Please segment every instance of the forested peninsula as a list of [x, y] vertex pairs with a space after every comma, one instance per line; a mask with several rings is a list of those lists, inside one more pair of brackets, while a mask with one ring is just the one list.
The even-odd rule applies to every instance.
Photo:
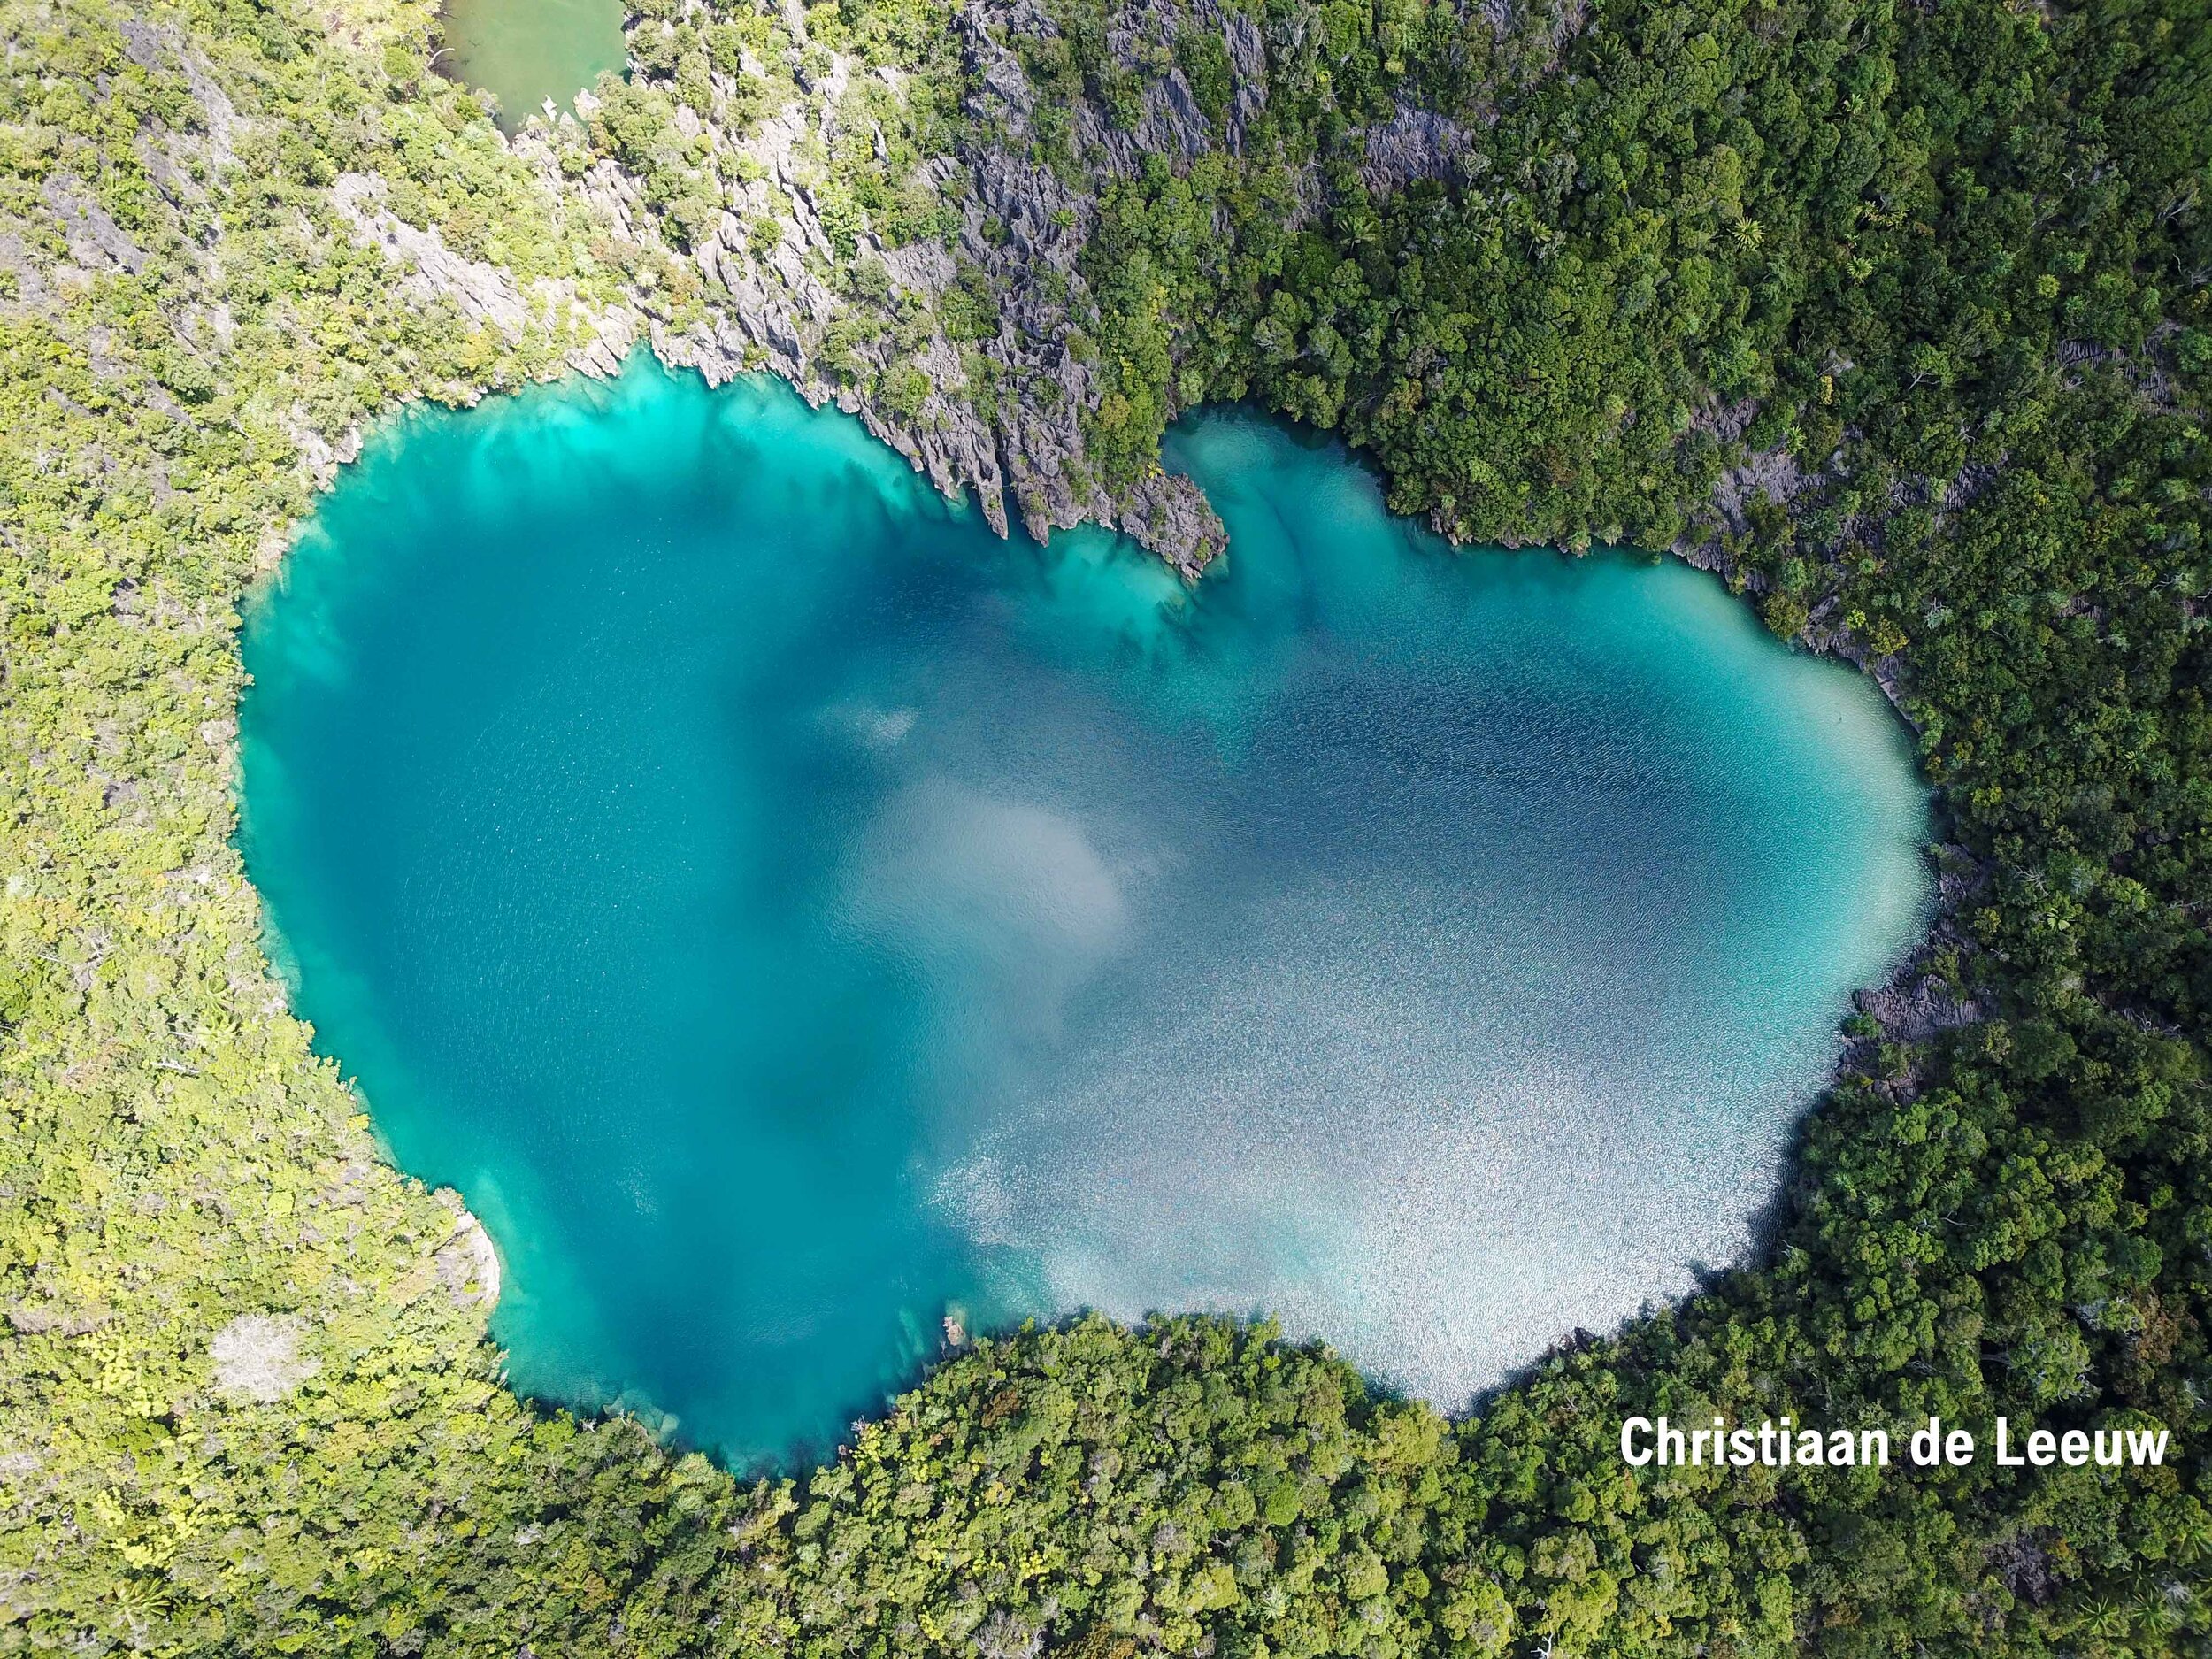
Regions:
[[[438, 76], [433, 12], [383, 0], [8, 0], [0, 96], [0, 1652], [1032, 1655], [2165, 1654], [2204, 1646], [2212, 1548], [2206, 1487], [2212, 724], [2205, 705], [2212, 296], [2212, 17], [2200, 0], [1760, 0], [1695, 8], [1654, 0], [841, 0], [742, 10], [653, 0], [630, 19], [631, 75], [509, 141], [480, 99]], [[1863, 664], [1913, 726], [1944, 816], [1942, 918], [1908, 973], [1866, 994], [1837, 1083], [1809, 1118], [1767, 1249], [1684, 1305], [1564, 1346], [1459, 1420], [1379, 1396], [1337, 1357], [1210, 1317], [1023, 1331], [964, 1346], [824, 1468], [748, 1486], [620, 1418], [584, 1422], [516, 1399], [484, 1339], [488, 1270], [473, 1222], [381, 1161], [360, 1104], [288, 1010], [231, 839], [240, 603], [368, 423], [412, 398], [461, 403], [576, 368], [607, 373], [633, 345], [719, 375], [766, 367], [854, 410], [938, 480], [1034, 528], [1111, 520], [1194, 573], [1220, 545], [1210, 510], [1156, 464], [1165, 423], [1199, 402], [1243, 397], [1346, 435], [1384, 472], [1393, 502], [1465, 541], [1671, 549], [1718, 571], [1777, 634]], [[2159, 1467], [1625, 1468], [1624, 1417], [2170, 1430]]]

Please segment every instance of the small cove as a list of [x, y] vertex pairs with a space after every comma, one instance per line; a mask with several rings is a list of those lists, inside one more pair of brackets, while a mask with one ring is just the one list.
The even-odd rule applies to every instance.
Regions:
[[498, 126], [511, 134], [519, 130], [549, 98], [560, 109], [572, 108], [576, 93], [592, 88], [603, 73], [620, 73], [627, 65], [623, 7], [617, 0], [535, 0], [525, 6], [510, 0], [444, 0], [439, 13], [443, 42], [439, 65], [462, 84], [491, 94], [496, 104]]
[[362, 1090], [402, 1167], [462, 1189], [501, 1244], [508, 1283], [493, 1325], [525, 1390], [585, 1406], [618, 1403], [744, 1468], [824, 1449], [938, 1349], [948, 1309], [979, 1329], [1079, 1309], [1263, 1310], [1449, 1409], [1578, 1325], [1605, 1329], [1742, 1249], [1800, 1112], [1824, 1080], [1851, 987], [1877, 980], [1925, 924], [1925, 803], [1904, 733], [1870, 684], [1781, 647], [1711, 578], [1621, 555], [1456, 554], [1384, 509], [1374, 480], [1341, 451], [1239, 411], [1199, 415], [1171, 433], [1167, 461], [1204, 484], [1232, 531], [1230, 562], [1194, 591], [1109, 535], [1002, 543], [848, 419], [763, 380], [719, 389], [638, 363], [626, 375], [393, 422], [347, 472], [247, 618], [242, 841], [301, 1011]]

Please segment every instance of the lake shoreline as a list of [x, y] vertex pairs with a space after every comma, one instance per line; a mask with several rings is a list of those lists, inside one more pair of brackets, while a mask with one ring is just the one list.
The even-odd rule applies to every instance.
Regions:
[[[1170, 459], [1219, 500], [1241, 549], [1195, 604], [1157, 563], [1101, 538], [1010, 549], [852, 423], [768, 378], [719, 388], [640, 358], [611, 394], [554, 386], [469, 412], [426, 412], [365, 450], [247, 631], [245, 849], [274, 920], [319, 972], [299, 988], [320, 1049], [355, 1069], [403, 1169], [495, 1183], [506, 1277], [527, 1287], [497, 1320], [517, 1386], [549, 1398], [648, 1398], [707, 1445], [823, 1442], [805, 1398], [849, 1405], [939, 1356], [949, 1304], [975, 1330], [1082, 1308], [1264, 1310], [1440, 1404], [1470, 1397], [1575, 1326], [1612, 1324], [1751, 1245], [1743, 1156], [1779, 1171], [1791, 1125], [1829, 1074], [1850, 965], [1914, 921], [1920, 795], [1893, 722], [1843, 670], [1786, 649], [1698, 574], [1623, 556], [1471, 560], [1386, 509], [1374, 476], [1345, 450], [1244, 411], [1179, 426]], [[1021, 1086], [836, 1095], [817, 1110], [858, 1130], [831, 1148], [782, 1127], [764, 1147], [727, 1104], [699, 1122], [672, 1102], [749, 1098], [690, 1083], [698, 1028], [664, 1018], [703, 996], [725, 1015], [711, 1074], [822, 1079], [819, 1055]], [[835, 900], [797, 935], [749, 931], [743, 870]], [[783, 1239], [833, 1239], [836, 1292], [779, 1279]], [[748, 1168], [757, 1221], [686, 1194], [722, 1168]], [[880, 1007], [839, 987], [883, 979], [873, 951], [925, 972]], [[762, 1379], [822, 1375], [747, 1428]], [[461, 1286], [490, 1277], [465, 1225], [449, 1259]], [[783, 1209], [864, 1206], [831, 1231]], [[664, 1294], [701, 1310], [689, 1323], [641, 1313]], [[459, 567], [426, 556], [457, 534], [480, 552]], [[784, 777], [835, 781], [828, 796], [780, 795]], [[956, 1132], [958, 1099], [1002, 1115]], [[1745, 1025], [1729, 1044], [1691, 1006]]]

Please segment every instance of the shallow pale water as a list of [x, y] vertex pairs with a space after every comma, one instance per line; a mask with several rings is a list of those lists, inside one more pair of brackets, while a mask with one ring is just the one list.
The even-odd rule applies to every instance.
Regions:
[[979, 1326], [1076, 1309], [1268, 1310], [1334, 1343], [1377, 1376], [1452, 1408], [1578, 1326], [1605, 1329], [1742, 1248], [1796, 1118], [1824, 1079], [1852, 987], [1878, 980], [1923, 925], [1924, 804], [1902, 733], [1870, 684], [1783, 649], [1708, 576], [1624, 557], [1452, 552], [1382, 508], [1375, 483], [1341, 452], [1234, 411], [1179, 427], [1168, 458], [1209, 488], [1233, 535], [1230, 562], [1189, 595], [1149, 559], [1099, 534], [1002, 544], [848, 420], [763, 380], [721, 389], [640, 366], [612, 386], [574, 385], [396, 423], [350, 468], [248, 621], [243, 842], [304, 1014], [363, 1091], [403, 1167], [461, 1188], [489, 1225], [508, 1267], [494, 1330], [524, 1388], [588, 1406], [618, 1401], [741, 1465], [822, 1449], [936, 1351], [949, 1306]]
[[616, 0], [445, 0], [440, 11], [444, 54], [438, 65], [465, 85], [491, 93], [497, 101], [499, 126], [509, 133], [517, 132], [549, 97], [559, 108], [570, 108], [577, 92], [593, 88], [603, 73], [621, 73], [626, 63], [623, 4]]

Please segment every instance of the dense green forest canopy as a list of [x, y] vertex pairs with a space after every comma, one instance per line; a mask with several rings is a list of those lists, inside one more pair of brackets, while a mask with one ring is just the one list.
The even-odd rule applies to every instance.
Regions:
[[[2205, 705], [2212, 299], [2212, 21], [2200, 0], [1815, 0], [1463, 8], [1438, 0], [1209, 0], [1122, 13], [1057, 0], [970, 17], [1041, 94], [1014, 140], [942, 0], [720, 9], [651, 0], [632, 27], [635, 72], [588, 119], [510, 148], [474, 97], [431, 73], [435, 19], [412, 0], [5, 0], [0, 93], [0, 1652], [418, 1654], [1478, 1655], [2201, 1651], [2212, 1568], [2206, 1457], [2212, 727]], [[1469, 539], [1677, 547], [1719, 567], [1778, 633], [1863, 662], [1911, 720], [1947, 818], [1944, 918], [1912, 984], [1860, 1019], [1838, 1085], [1810, 1118], [1767, 1254], [1685, 1305], [1556, 1353], [1461, 1422], [1378, 1397], [1333, 1356], [1206, 1318], [1016, 1333], [953, 1356], [824, 1470], [749, 1488], [636, 1428], [532, 1409], [501, 1387], [465, 1222], [380, 1161], [358, 1106], [286, 1009], [229, 837], [238, 604], [357, 425], [409, 397], [462, 400], [557, 371], [613, 306], [676, 328], [728, 302], [692, 254], [748, 178], [712, 133], [753, 128], [844, 59], [904, 73], [846, 81], [877, 137], [818, 157], [825, 276], [854, 299], [835, 371], [873, 408], [919, 420], [1047, 395], [987, 357], [1015, 294], [960, 242], [957, 174], [928, 158], [1012, 144], [1083, 201], [1080, 265], [1039, 274], [1071, 357], [1090, 365], [1087, 465], [1138, 479], [1176, 409], [1242, 396], [1348, 434], [1385, 470], [1395, 503]], [[2177, 1455], [2143, 1469], [1627, 1470], [1613, 1440], [1624, 1414], [2168, 1427]], [[395, 217], [509, 283], [496, 316], [401, 282], [342, 192], [373, 174]], [[1217, 142], [1127, 153], [1164, 88], [1187, 96]], [[925, 302], [872, 252], [936, 242], [958, 275]], [[634, 223], [563, 187], [609, 161], [641, 184]], [[868, 344], [952, 341], [972, 373], [954, 388]], [[1419, 132], [1431, 177], [1378, 173], [1381, 131]]]

